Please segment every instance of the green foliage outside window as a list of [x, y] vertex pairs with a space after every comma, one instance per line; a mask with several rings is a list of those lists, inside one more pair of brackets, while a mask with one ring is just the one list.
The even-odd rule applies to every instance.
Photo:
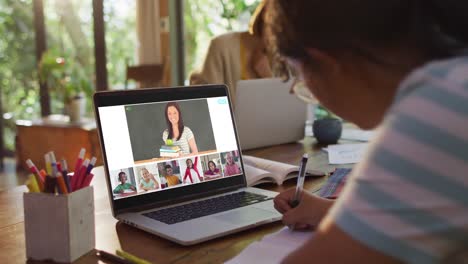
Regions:
[[[33, 0], [0, 0], [0, 66], [0, 88], [5, 124], [5, 133], [4, 138], [7, 150], [14, 151], [15, 121], [21, 119], [34, 119], [40, 117], [39, 84], [38, 62], [36, 58], [33, 7]], [[65, 81], [62, 85], [48, 84], [51, 91], [51, 103], [52, 113], [57, 114], [63, 113], [63, 95], [80, 84], [88, 95], [88, 114], [91, 115], [91, 92], [94, 88], [95, 77], [93, 31], [92, 0], [43, 0], [47, 45], [51, 59], [62, 58], [68, 63], [67, 68], [54, 68], [55, 80]], [[123, 88], [125, 77], [126, 58], [133, 64], [136, 42], [135, 13], [135, 0], [104, 0], [104, 17], [106, 24], [107, 63], [109, 86], [113, 88]], [[58, 91], [65, 88], [67, 91]], [[49, 61], [49, 65], [54, 65]]]
[[39, 102], [39, 92], [36, 72], [35, 43], [33, 31], [32, 1], [0, 0], [0, 42], [0, 89], [4, 116], [6, 148], [10, 150], [14, 148], [15, 125], [14, 120], [37, 117], [40, 113]]
[[[33, 8], [32, 0], [0, 0], [0, 71], [0, 87], [5, 123], [5, 142], [8, 150], [14, 151], [15, 121], [21, 119], [34, 119], [40, 117], [39, 85], [38, 61], [36, 59]], [[47, 43], [52, 58], [63, 58], [69, 67], [55, 69], [56, 80], [66, 80], [70, 84], [87, 80], [85, 91], [94, 90], [95, 79], [92, 4], [92, 0], [43, 0]], [[190, 72], [201, 65], [211, 38], [217, 35], [231, 31], [247, 30], [250, 16], [260, 0], [185, 0], [184, 5], [185, 40], [186, 54], [186, 73]], [[134, 0], [104, 0], [104, 19], [106, 24], [107, 68], [110, 89], [124, 88], [126, 63], [134, 64], [136, 52], [136, 4]], [[51, 99], [52, 113], [59, 114], [63, 112], [63, 91], [55, 93], [58, 89], [66, 89], [55, 86], [51, 88]], [[69, 71], [79, 71], [80, 78], [59, 78], [76, 74]], [[91, 106], [89, 102], [88, 111], [91, 115]]]

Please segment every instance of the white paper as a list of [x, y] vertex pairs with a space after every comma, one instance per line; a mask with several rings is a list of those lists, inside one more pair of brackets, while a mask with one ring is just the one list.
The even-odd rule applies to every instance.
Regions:
[[329, 164], [352, 164], [357, 163], [362, 160], [362, 158], [367, 148], [368, 144], [366, 143], [362, 143], [358, 144], [348, 144], [328, 145], [328, 152]]
[[290, 253], [302, 245], [313, 236], [313, 232], [292, 231], [286, 227], [273, 234], [264, 237], [261, 241], [252, 243], [237, 256], [225, 263], [230, 264], [240, 264], [249, 263], [264, 264], [279, 263]]
[[353, 140], [366, 142], [370, 140], [373, 136], [375, 131], [371, 130], [351, 129], [343, 129], [341, 137], [341, 139], [349, 140]]

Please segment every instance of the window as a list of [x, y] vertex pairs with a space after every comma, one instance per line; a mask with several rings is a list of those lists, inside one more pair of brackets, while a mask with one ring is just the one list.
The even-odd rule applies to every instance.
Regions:
[[218, 35], [231, 31], [243, 31], [247, 30], [251, 14], [261, 0], [221, 0], [217, 1], [207, 0], [184, 0], [184, 7], [185, 37], [185, 72], [188, 74], [194, 70], [200, 68], [207, 51], [210, 39]]

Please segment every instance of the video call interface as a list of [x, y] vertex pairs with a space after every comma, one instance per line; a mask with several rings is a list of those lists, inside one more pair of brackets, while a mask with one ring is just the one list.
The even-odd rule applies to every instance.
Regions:
[[235, 133], [227, 97], [208, 98], [116, 106], [100, 107], [99, 112], [113, 196], [114, 200], [187, 186], [241, 175], [242, 171]]

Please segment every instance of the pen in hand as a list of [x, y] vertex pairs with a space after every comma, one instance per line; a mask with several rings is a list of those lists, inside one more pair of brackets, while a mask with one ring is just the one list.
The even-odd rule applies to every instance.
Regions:
[[[296, 189], [294, 197], [292, 201], [290, 201], [290, 205], [293, 209], [299, 205], [301, 199], [301, 195], [303, 190], [304, 179], [305, 177], [306, 167], [308, 160], [308, 153], [304, 154], [301, 160], [297, 182]], [[290, 228], [294, 230], [294, 226]]]

